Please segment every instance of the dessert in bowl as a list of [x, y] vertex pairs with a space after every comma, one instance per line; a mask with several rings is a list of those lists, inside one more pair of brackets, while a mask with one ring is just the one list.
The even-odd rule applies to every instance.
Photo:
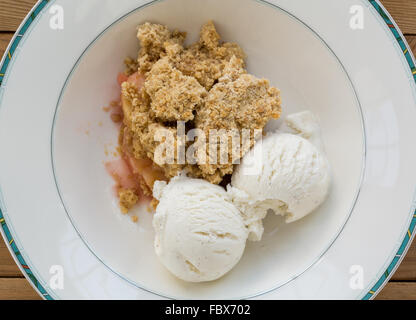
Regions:
[[[89, 47], [74, 70], [65, 90], [58, 110], [54, 132], [54, 161], [57, 180], [67, 211], [79, 233], [90, 248], [109, 268], [136, 285], [164, 296], [175, 297], [213, 297], [232, 298], [253, 296], [284, 284], [309, 268], [330, 246], [347, 220], [356, 196], [361, 175], [363, 143], [361, 117], [354, 91], [340, 63], [321, 39], [296, 19], [284, 12], [249, 0], [245, 10], [238, 11], [232, 21], [253, 21], [252, 25], [237, 24], [227, 19], [232, 8], [228, 4], [219, 12], [213, 3], [207, 4], [204, 12], [191, 5], [187, 10], [192, 12], [192, 20], [185, 19], [184, 14], [174, 9], [174, 1], [157, 3], [134, 12], [111, 26]], [[190, 43], [198, 39], [200, 25], [211, 18], [225, 41], [238, 43], [247, 55], [246, 70], [260, 79], [269, 79], [271, 87], [278, 87], [281, 93], [282, 119], [304, 110], [311, 110], [319, 119], [323, 142], [306, 144], [304, 153], [319, 156], [321, 147], [331, 166], [331, 187], [328, 199], [312, 214], [301, 220], [288, 224], [279, 216], [263, 214], [272, 207], [258, 205], [264, 209], [254, 223], [240, 222], [246, 227], [251, 224], [252, 237], [259, 238], [263, 232], [262, 241], [247, 243], [245, 253], [234, 269], [218, 280], [211, 282], [189, 283], [176, 279], [161, 265], [153, 247], [155, 233], [152, 225], [153, 213], [148, 213], [145, 202], [135, 206], [125, 205], [124, 210], [139, 220], [133, 225], [127, 215], [120, 215], [119, 199], [113, 193], [114, 182], [107, 174], [104, 166], [113, 156], [106, 156], [104, 149], [118, 147], [118, 127], [101, 109], [108, 101], [117, 99], [121, 90], [113, 76], [123, 70], [122, 62], [126, 56], [136, 56], [140, 48], [136, 35], [136, 27], [148, 21], [189, 32]], [[248, 183], [242, 182], [239, 189], [245, 193], [231, 192], [230, 201], [238, 212], [248, 205], [240, 199], [252, 197]], [[284, 128], [283, 121], [270, 120], [265, 127], [266, 140], [274, 144], [276, 130]], [[173, 188], [169, 185], [160, 187], [159, 201], [164, 202], [164, 197], [176, 199], [167, 192]], [[285, 205], [291, 199], [289, 194], [285, 203], [279, 203], [279, 208], [286, 212]], [[301, 129], [294, 139], [306, 139]], [[340, 144], [350, 152], [344, 154], [338, 152]], [[100, 70], [100, 78], [93, 77], [91, 70]], [[168, 177], [161, 170], [161, 176], [170, 179], [181, 172]], [[205, 179], [191, 174], [187, 179]], [[292, 142], [282, 141], [282, 145], [299, 143], [288, 139]], [[170, 205], [165, 205], [165, 214], [169, 215]], [[264, 199], [283, 202], [280, 195], [275, 199]], [[258, 13], [251, 18], [250, 9]], [[300, 47], [308, 48], [308, 52], [300, 51]], [[90, 127], [87, 134], [83, 126]], [[277, 180], [274, 190], [281, 183]], [[222, 181], [206, 181], [211, 184]], [[265, 230], [260, 225], [261, 220]]]

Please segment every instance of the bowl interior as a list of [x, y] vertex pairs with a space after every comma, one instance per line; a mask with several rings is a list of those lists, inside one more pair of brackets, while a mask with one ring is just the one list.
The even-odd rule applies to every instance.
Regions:
[[[104, 31], [82, 56], [69, 78], [58, 107], [53, 136], [53, 157], [56, 181], [66, 210], [75, 227], [91, 250], [109, 267], [122, 277], [140, 287], [172, 298], [211, 298], [224, 299], [250, 297], [280, 286], [302, 273], [319, 259], [337, 237], [351, 212], [359, 187], [362, 169], [364, 144], [361, 113], [352, 85], [340, 62], [323, 41], [305, 24], [278, 8], [254, 0], [193, 0], [166, 0], [152, 3], [127, 15]], [[301, 221], [287, 225], [278, 217], [270, 215], [266, 218], [264, 239], [257, 243], [248, 243], [246, 251], [237, 267], [220, 280], [211, 283], [191, 284], [180, 281], [170, 275], [158, 261], [153, 249], [152, 214], [148, 213], [144, 205], [132, 212], [140, 217], [137, 225], [120, 212], [112, 192], [113, 181], [105, 171], [104, 162], [114, 159], [112, 153], [117, 145], [117, 129], [102, 108], [119, 97], [119, 88], [116, 82], [117, 73], [123, 70], [123, 61], [126, 56], [136, 57], [138, 49], [135, 26], [146, 21], [161, 23], [171, 28], [187, 31], [189, 42], [197, 40], [200, 26], [210, 19], [214, 21], [223, 40], [239, 43], [248, 55], [248, 69], [252, 74], [269, 79], [282, 93], [284, 115], [298, 111], [311, 110], [320, 118], [325, 146], [332, 169], [333, 181], [329, 200], [315, 212]], [[269, 130], [278, 127], [279, 121], [268, 125]]]

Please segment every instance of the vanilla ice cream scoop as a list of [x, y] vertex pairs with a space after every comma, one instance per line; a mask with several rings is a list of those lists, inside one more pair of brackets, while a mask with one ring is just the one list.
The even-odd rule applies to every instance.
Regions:
[[244, 251], [248, 233], [240, 213], [233, 203], [225, 190], [204, 180], [189, 178], [180, 176], [171, 180], [169, 184], [157, 181], [154, 186], [153, 194], [159, 201], [153, 221], [153, 225], [156, 233], [155, 242], [155, 252], [164, 266], [177, 277], [183, 280], [191, 282], [200, 282], [218, 279], [232, 269], [239, 261]]
[[[261, 143], [256, 144], [252, 151], [243, 158], [241, 163], [236, 169], [232, 177], [232, 181], [228, 191], [234, 202], [241, 211], [250, 233], [249, 240], [260, 240], [263, 233], [262, 220], [267, 213], [268, 209], [274, 210], [275, 214], [283, 214], [288, 223], [301, 219], [322, 204], [327, 196], [330, 183], [330, 168], [325, 154], [305, 138], [292, 134], [276, 132], [265, 137]], [[247, 170], [254, 162], [258, 165], [258, 172]]]
[[321, 130], [318, 119], [315, 114], [308, 110], [300, 112], [291, 114], [286, 117], [285, 122], [288, 128], [290, 133], [294, 132], [296, 134], [308, 140], [320, 150], [322, 151], [324, 150], [323, 143], [321, 137]]

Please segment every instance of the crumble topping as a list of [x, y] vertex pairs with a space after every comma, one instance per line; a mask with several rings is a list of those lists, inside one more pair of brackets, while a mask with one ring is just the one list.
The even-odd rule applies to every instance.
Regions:
[[140, 73], [145, 74], [150, 71], [154, 63], [155, 63], [166, 54], [166, 47], [173, 44], [181, 45], [184, 43], [186, 36], [186, 32], [180, 32], [176, 30], [172, 32], [165, 26], [158, 24], [153, 24], [146, 22], [138, 27], [137, 39], [139, 39], [141, 47], [138, 59], [139, 69]]
[[[151, 195], [154, 181], [159, 180], [168, 180], [184, 171], [191, 177], [204, 179], [211, 183], [220, 184], [226, 176], [232, 174], [234, 166], [233, 160], [242, 158], [255, 143], [254, 130], [262, 131], [268, 120], [280, 118], [281, 109], [280, 93], [278, 89], [271, 87], [268, 80], [256, 78], [245, 70], [245, 53], [237, 43], [222, 42], [213, 22], [211, 20], [202, 27], [199, 41], [187, 47], [183, 46], [187, 34], [177, 30], [171, 31], [165, 26], [148, 22], [139, 26], [137, 36], [141, 46], [137, 62], [127, 58], [125, 77], [130, 76], [121, 85], [122, 123], [119, 138], [121, 154], [131, 162], [148, 161], [154, 165], [146, 167], [144, 174], [139, 170], [138, 182], [145, 195]], [[173, 139], [173, 161], [166, 163], [160, 162], [156, 155], [156, 150], [165, 140], [156, 138], [156, 134], [164, 130], [170, 132]], [[186, 152], [195, 141], [206, 153], [206, 159], [217, 160], [203, 162], [197, 156], [194, 163], [181, 163], [177, 147], [183, 145]], [[205, 133], [207, 141], [198, 140], [188, 142], [178, 136], [177, 121], [185, 122], [183, 130], [198, 129]], [[135, 200], [133, 190], [120, 190], [120, 206], [123, 211], [130, 210]], [[243, 130], [250, 130], [250, 143], [246, 144], [239, 140], [240, 147], [237, 156], [231, 148], [234, 134], [240, 136]], [[208, 138], [212, 129], [231, 131], [231, 136], [209, 143]], [[225, 142], [229, 148], [228, 162], [224, 163], [219, 160], [221, 147]], [[157, 201], [151, 204], [157, 207]]]
[[150, 98], [151, 111], [154, 113], [154, 116], [162, 121], [188, 121], [193, 120], [194, 116], [193, 111], [200, 108], [208, 92], [199, 83], [195, 78], [183, 75], [181, 71], [173, 67], [167, 56], [156, 62], [148, 74], [145, 83], [145, 89]]
[[121, 188], [118, 193], [119, 196], [119, 200], [120, 208], [123, 214], [124, 214], [128, 213], [133, 206], [137, 203], [139, 199], [134, 190], [130, 189], [125, 189]]

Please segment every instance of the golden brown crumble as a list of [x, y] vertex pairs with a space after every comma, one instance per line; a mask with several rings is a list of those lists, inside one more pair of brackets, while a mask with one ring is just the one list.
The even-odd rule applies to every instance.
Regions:
[[163, 121], [188, 121], [194, 119], [193, 111], [200, 108], [207, 93], [204, 87], [202, 87], [196, 79], [192, 77], [183, 75], [183, 73], [174, 67], [166, 56], [156, 62], [148, 74], [145, 84], [145, 89], [151, 100], [151, 110], [157, 118]]
[[153, 24], [146, 22], [138, 27], [137, 39], [139, 39], [141, 47], [139, 54], [138, 61], [140, 73], [145, 74], [150, 71], [154, 63], [166, 54], [166, 46], [173, 44], [182, 45], [186, 37], [186, 33], [180, 32], [176, 30], [172, 32], [165, 26], [158, 24]]
[[138, 65], [138, 61], [133, 59], [129, 57], [127, 57], [124, 61], [124, 63], [126, 67], [124, 73], [125, 75], [129, 76], [137, 72], [139, 64]]
[[[185, 121], [187, 129], [194, 128], [202, 130], [208, 139], [210, 130], [228, 130], [239, 137], [244, 129], [250, 130], [250, 138], [256, 129], [261, 131], [269, 120], [280, 118], [281, 104], [279, 90], [270, 86], [269, 81], [249, 74], [245, 68], [245, 53], [236, 43], [222, 43], [213, 22], [211, 21], [202, 27], [199, 41], [187, 47], [183, 46], [187, 33], [176, 31], [171, 31], [165, 26], [157, 24], [147, 23], [139, 26], [137, 36], [141, 46], [137, 63], [126, 60], [128, 68], [127, 75], [131, 75], [136, 67], [140, 76], [144, 77], [144, 86], [127, 80], [122, 85], [122, 103], [123, 119], [119, 139], [121, 154], [134, 159], [150, 159], [155, 164], [151, 178], [141, 177], [139, 183], [146, 195], [150, 195], [153, 182], [158, 179], [170, 179], [185, 170], [190, 177], [201, 178], [215, 184], [220, 184], [225, 175], [232, 174], [233, 170], [232, 156], [236, 154], [231, 152], [228, 160], [224, 165], [219, 162], [221, 142], [220, 138], [210, 146], [208, 141], [200, 145], [206, 149], [208, 159], [213, 159], [214, 155], [209, 151], [217, 149], [217, 164], [205, 163], [199, 161], [195, 164], [180, 164], [176, 146], [184, 143], [186, 151], [193, 142], [182, 141], [177, 134], [177, 121]], [[174, 142], [174, 164], [161, 163], [155, 154], [157, 147], [165, 141], [156, 141], [155, 134], [161, 130], [171, 131]], [[255, 140], [251, 139], [248, 145], [239, 140], [240, 146], [237, 158], [241, 158], [254, 145]], [[120, 193], [120, 206], [127, 209], [134, 191]], [[231, 136], [224, 141], [231, 146]], [[157, 207], [157, 202], [152, 202], [153, 207]]]
[[137, 203], [139, 199], [134, 190], [130, 189], [125, 189], [121, 188], [118, 192], [119, 198], [119, 203], [121, 211], [125, 214], [129, 212], [132, 207]]
[[200, 41], [192, 45], [186, 49], [176, 46], [176, 50], [168, 50], [168, 56], [173, 62], [175, 67], [179, 69], [184, 74], [196, 78], [200, 84], [206, 88], [206, 90], [210, 90], [215, 83], [224, 75], [224, 69], [233, 56], [243, 61], [245, 57], [244, 51], [235, 43], [226, 43], [220, 44], [219, 40], [220, 38], [212, 22], [209, 22], [202, 27]]
[[159, 201], [155, 198], [153, 198], [148, 207], [148, 211], [150, 212], [154, 212], [156, 209], [159, 203]]

